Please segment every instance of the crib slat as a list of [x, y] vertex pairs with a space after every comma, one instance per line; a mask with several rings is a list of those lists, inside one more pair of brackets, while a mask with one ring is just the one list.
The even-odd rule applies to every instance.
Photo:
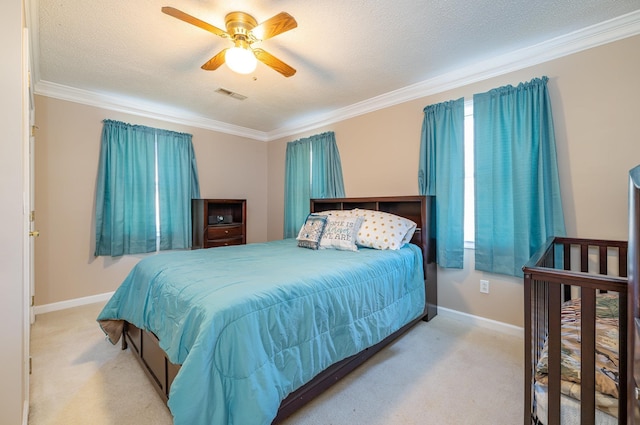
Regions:
[[581, 263], [580, 271], [583, 272], [588, 272], [588, 245], [586, 244], [581, 244], [580, 247], [581, 261], [580, 259]]
[[603, 275], [607, 275], [608, 274], [607, 253], [607, 247], [605, 246], [600, 246], [599, 249], [599, 273]]
[[571, 270], [571, 244], [567, 242], [562, 244], [563, 248], [563, 256], [564, 270]]
[[619, 253], [618, 257], [619, 263], [619, 273], [620, 277], [628, 277], [627, 270], [627, 258], [628, 260], [627, 252], [627, 248], [626, 246], [623, 246], [619, 247]]
[[[571, 245], [572, 244], [568, 243], [563, 244], [564, 268], [566, 270], [571, 270]], [[571, 299], [571, 285], [563, 285], [563, 291], [564, 295], [563, 297], [563, 301], [567, 301]]]
[[591, 288], [582, 288], [581, 295], [581, 402], [581, 425], [595, 425], [595, 317], [595, 289]]
[[548, 414], [548, 425], [560, 425], [560, 390], [561, 368], [561, 292], [560, 285], [549, 285], [548, 350], [548, 406], [547, 410]]

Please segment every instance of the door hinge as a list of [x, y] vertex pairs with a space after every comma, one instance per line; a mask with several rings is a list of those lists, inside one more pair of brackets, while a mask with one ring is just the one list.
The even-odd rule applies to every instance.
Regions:
[[31, 298], [31, 302], [30, 306], [33, 307], [35, 304], [35, 298], [32, 294]]
[[32, 357], [29, 357], [29, 375], [33, 374], [32, 373]]
[[30, 214], [29, 218], [30, 222], [34, 222], [35, 220], [35, 211], [32, 210], [30, 213]]

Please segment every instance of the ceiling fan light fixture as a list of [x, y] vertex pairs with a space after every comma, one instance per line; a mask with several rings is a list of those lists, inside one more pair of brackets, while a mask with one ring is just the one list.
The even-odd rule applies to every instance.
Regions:
[[254, 71], [257, 65], [257, 59], [251, 49], [239, 47], [236, 46], [228, 49], [225, 53], [225, 62], [229, 68], [235, 72], [242, 74], [248, 74]]
[[228, 13], [225, 17], [225, 23], [226, 31], [212, 25], [175, 8], [166, 6], [161, 9], [163, 13], [200, 28], [233, 42], [235, 47], [228, 49], [223, 49], [201, 66], [202, 70], [213, 71], [219, 68], [222, 64], [226, 63], [230, 69], [237, 73], [246, 74], [252, 73], [256, 68], [258, 60], [286, 77], [294, 76], [297, 70], [260, 48], [252, 48], [253, 43], [267, 40], [297, 27], [297, 23], [293, 17], [286, 12], [282, 12], [258, 24], [255, 18], [244, 12], [239, 11]]

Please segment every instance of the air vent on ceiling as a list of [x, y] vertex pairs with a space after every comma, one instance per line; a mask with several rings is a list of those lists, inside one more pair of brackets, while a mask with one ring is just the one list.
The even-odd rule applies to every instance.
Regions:
[[231, 97], [238, 100], [244, 100], [248, 97], [225, 89], [224, 88], [220, 88], [216, 90], [216, 93]]

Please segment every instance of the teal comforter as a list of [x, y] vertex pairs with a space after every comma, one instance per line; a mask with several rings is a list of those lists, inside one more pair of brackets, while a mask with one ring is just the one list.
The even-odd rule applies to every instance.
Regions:
[[356, 252], [331, 250], [312, 250], [297, 247], [295, 238], [281, 241], [211, 249], [164, 253], [145, 258], [136, 265], [99, 315], [98, 321], [124, 320], [156, 334], [171, 361], [182, 366], [172, 385], [168, 404], [176, 425], [239, 425], [270, 424], [284, 398], [330, 365], [375, 344], [423, 313], [425, 301], [421, 252], [416, 245], [408, 245], [397, 251], [384, 251], [362, 248]]

